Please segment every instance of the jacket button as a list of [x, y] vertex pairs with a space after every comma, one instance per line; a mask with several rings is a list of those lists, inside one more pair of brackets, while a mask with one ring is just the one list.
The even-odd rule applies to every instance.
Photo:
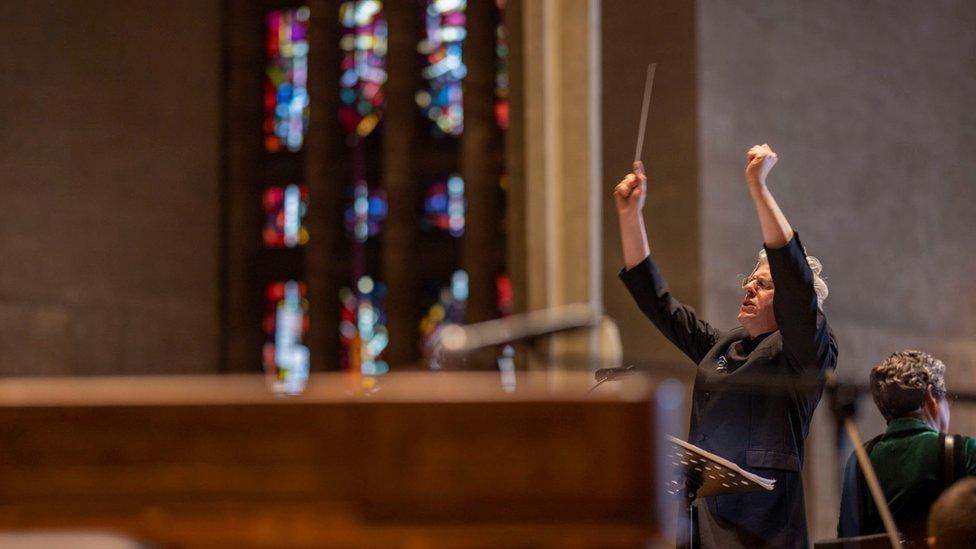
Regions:
[[704, 399], [704, 400], [708, 401], [710, 398], [710, 393], [709, 391], [705, 391], [703, 395]]

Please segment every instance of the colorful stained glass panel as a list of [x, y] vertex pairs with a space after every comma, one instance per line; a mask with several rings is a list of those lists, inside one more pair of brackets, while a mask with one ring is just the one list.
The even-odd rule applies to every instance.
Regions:
[[342, 368], [348, 371], [356, 371], [366, 376], [375, 376], [387, 373], [390, 368], [382, 357], [389, 342], [384, 306], [385, 286], [368, 276], [363, 276], [357, 282], [355, 288], [343, 288], [340, 292], [341, 318], [339, 327], [342, 350]]
[[266, 340], [263, 349], [263, 364], [274, 391], [287, 394], [298, 394], [303, 391], [308, 377], [310, 360], [309, 349], [302, 343], [309, 330], [308, 302], [306, 298], [306, 287], [304, 282], [293, 280], [277, 282], [268, 285], [266, 290], [265, 309], [263, 324]]
[[385, 192], [381, 190], [370, 190], [365, 181], [361, 181], [353, 187], [353, 199], [344, 212], [344, 221], [347, 233], [355, 242], [364, 243], [370, 238], [378, 235], [382, 228], [382, 224], [388, 214], [388, 205]]
[[292, 248], [305, 245], [308, 241], [309, 236], [304, 221], [308, 206], [308, 190], [306, 186], [293, 184], [284, 187], [278, 186], [268, 188], [263, 195], [262, 202], [266, 220], [262, 235], [264, 246], [271, 248]]
[[508, 56], [509, 50], [506, 33], [505, 16], [506, 0], [496, 0], [496, 6], [499, 12], [499, 23], [496, 29], [496, 57], [495, 114], [496, 122], [501, 129], [506, 130], [509, 125], [509, 85]]
[[426, 0], [422, 5], [424, 10], [425, 36], [418, 45], [418, 52], [423, 56], [424, 64], [421, 73], [426, 85], [416, 95], [416, 101], [425, 117], [432, 121], [432, 132], [438, 136], [458, 136], [462, 134], [464, 125], [462, 84], [468, 70], [463, 61], [463, 43], [466, 36], [466, 0]]
[[364, 138], [374, 130], [380, 121], [385, 98], [383, 88], [386, 81], [387, 25], [383, 12], [383, 3], [375, 0], [344, 1], [340, 6], [339, 18], [341, 26], [340, 47], [343, 53], [340, 68], [340, 99], [339, 118], [345, 132], [350, 137]]
[[266, 151], [274, 153], [286, 149], [293, 152], [301, 149], [308, 126], [310, 101], [307, 86], [309, 44], [307, 39], [310, 14], [309, 7], [270, 11], [266, 17], [266, 63], [264, 93], [264, 142]]
[[436, 229], [446, 232], [452, 236], [459, 237], [464, 234], [465, 222], [465, 207], [464, 182], [460, 175], [455, 174], [449, 176], [435, 179], [427, 185], [424, 201], [424, 216], [422, 220], [422, 227], [426, 229]]

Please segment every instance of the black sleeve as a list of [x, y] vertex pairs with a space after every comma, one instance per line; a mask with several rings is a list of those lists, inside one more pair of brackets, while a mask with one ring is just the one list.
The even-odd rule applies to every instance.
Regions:
[[796, 233], [791, 241], [781, 248], [766, 248], [772, 278], [775, 290], [773, 309], [783, 342], [783, 350], [789, 365], [797, 372], [817, 373], [819, 377], [825, 374], [826, 369], [835, 367], [837, 357], [837, 346], [823, 313], [818, 305], [813, 283], [814, 276], [806, 260], [806, 254]]
[[718, 339], [720, 332], [699, 318], [691, 307], [685, 306], [672, 297], [662, 276], [649, 256], [641, 263], [628, 270], [622, 270], [619, 275], [640, 309], [662, 333], [669, 340], [697, 364], [701, 361]]

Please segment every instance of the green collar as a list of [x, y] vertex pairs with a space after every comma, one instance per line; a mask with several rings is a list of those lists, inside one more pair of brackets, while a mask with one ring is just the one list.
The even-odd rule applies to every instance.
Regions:
[[900, 417], [892, 420], [888, 423], [885, 435], [907, 434], [912, 432], [927, 431], [938, 432], [920, 419], [912, 417]]

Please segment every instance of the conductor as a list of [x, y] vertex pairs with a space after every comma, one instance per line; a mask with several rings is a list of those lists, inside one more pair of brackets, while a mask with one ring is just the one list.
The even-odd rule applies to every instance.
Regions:
[[836, 366], [837, 346], [821, 307], [829, 291], [820, 276], [821, 266], [817, 259], [808, 255], [767, 187], [766, 177], [779, 158], [767, 144], [754, 146], [747, 152], [746, 181], [758, 215], [764, 244], [752, 273], [742, 281], [744, 296], [737, 316], [740, 326], [724, 332], [699, 318], [693, 309], [675, 300], [651, 258], [642, 212], [648, 186], [641, 162], [614, 189], [626, 268], [619, 275], [644, 315], [676, 346], [697, 365], [688, 441], [737, 463], [756, 474], [777, 480], [773, 491], [709, 497], [699, 502], [696, 545], [707, 547], [807, 547], [807, 534], [801, 473], [808, 425], [822, 394], [827, 370]]

